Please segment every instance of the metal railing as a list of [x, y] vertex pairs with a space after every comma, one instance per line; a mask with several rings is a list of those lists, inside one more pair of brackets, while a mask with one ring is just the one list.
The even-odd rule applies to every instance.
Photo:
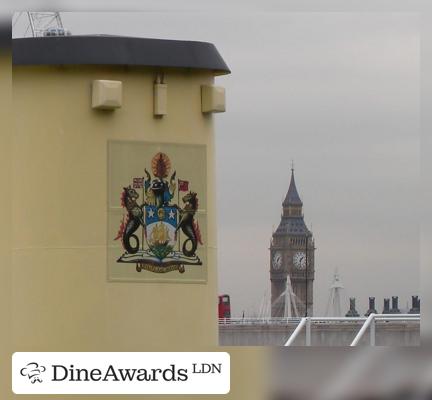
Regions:
[[376, 321], [420, 321], [420, 314], [372, 314], [367, 317], [306, 317], [302, 318], [294, 331], [286, 342], [284, 346], [292, 346], [294, 342], [304, 327], [305, 329], [305, 346], [311, 346], [311, 330], [312, 324], [322, 322], [363, 322], [362, 326], [349, 346], [357, 346], [369, 327], [370, 346], [375, 346], [376, 330]]
[[265, 317], [261, 318], [257, 317], [256, 318], [246, 317], [245, 318], [239, 317], [234, 318], [219, 318], [218, 321], [219, 325], [278, 325], [297, 324], [301, 321], [301, 317]]
[[357, 346], [367, 329], [369, 328], [370, 332], [370, 345], [375, 347], [376, 325], [376, 321], [409, 321], [407, 320], [416, 321], [420, 321], [420, 314], [377, 314], [371, 313], [368, 317], [363, 325], [352, 342], [350, 346], [352, 347]]

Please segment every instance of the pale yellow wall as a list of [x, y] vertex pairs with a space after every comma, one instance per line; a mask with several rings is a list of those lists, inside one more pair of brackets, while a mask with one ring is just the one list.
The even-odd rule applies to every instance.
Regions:
[[[154, 71], [142, 68], [67, 67], [15, 67], [13, 74], [13, 99], [15, 126], [13, 145], [13, 290], [13, 351], [79, 351], [228, 350], [217, 347], [217, 293], [214, 136], [212, 115], [201, 114], [200, 85], [214, 83], [210, 72], [171, 70], [165, 72], [165, 81], [168, 85], [168, 115], [162, 118], [152, 116]], [[107, 281], [107, 142], [114, 139], [207, 145], [207, 194], [208, 216], [207, 244], [208, 258], [208, 280], [206, 284], [150, 283], [116, 283]], [[220, 397], [234, 399], [262, 399], [263, 350], [229, 349], [232, 356], [232, 390], [230, 395]], [[113, 112], [91, 110], [91, 87], [92, 79], [123, 80], [123, 107]], [[200, 399], [215, 398], [211, 396], [195, 396]], [[75, 396], [80, 399], [93, 398], [88, 396]], [[106, 396], [111, 399], [126, 398]]]
[[[131, 350], [148, 349], [169, 344], [179, 349], [189, 346], [217, 345], [217, 303], [216, 238], [214, 192], [214, 145], [212, 117], [203, 115], [200, 110], [200, 84], [213, 82], [212, 74], [204, 72], [165, 71], [165, 80], [168, 85], [169, 114], [160, 120], [152, 116], [154, 71], [144, 69], [61, 67], [22, 67], [14, 69], [13, 84], [16, 131], [14, 139], [13, 166], [14, 191], [13, 196], [13, 277], [14, 281], [13, 312], [14, 343], [17, 350]], [[107, 142], [114, 139], [203, 144], [208, 147], [208, 284], [107, 283]], [[90, 86], [93, 79], [123, 80], [123, 107], [113, 112], [91, 110]]]
[[11, 176], [11, 140], [12, 134], [11, 113], [11, 84], [12, 80], [11, 61], [10, 55], [0, 53], [0, 183], [1, 187], [0, 192], [0, 399], [7, 399], [10, 392], [10, 356], [11, 352], [10, 341], [10, 322], [11, 300], [10, 296], [11, 272], [11, 200], [12, 185]]

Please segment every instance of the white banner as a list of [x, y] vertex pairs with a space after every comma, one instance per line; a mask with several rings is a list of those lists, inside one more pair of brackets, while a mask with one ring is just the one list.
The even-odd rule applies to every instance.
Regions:
[[132, 352], [128, 353], [112, 352], [21, 352], [13, 354], [12, 360], [12, 384], [13, 392], [17, 394], [228, 394], [230, 389], [230, 355], [225, 352]]

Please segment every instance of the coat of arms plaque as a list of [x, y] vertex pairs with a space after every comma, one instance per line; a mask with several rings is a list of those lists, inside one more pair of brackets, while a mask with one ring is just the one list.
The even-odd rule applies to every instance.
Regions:
[[[109, 236], [108, 240], [116, 243], [109, 245], [109, 260], [108, 271], [110, 280], [166, 281], [202, 281], [206, 279], [204, 230], [206, 212], [202, 202], [205, 201], [206, 161], [204, 146], [162, 145], [138, 142], [111, 142], [109, 148], [110, 178]], [[115, 196], [116, 189], [118, 198], [117, 206]], [[114, 224], [117, 216], [117, 228]]]

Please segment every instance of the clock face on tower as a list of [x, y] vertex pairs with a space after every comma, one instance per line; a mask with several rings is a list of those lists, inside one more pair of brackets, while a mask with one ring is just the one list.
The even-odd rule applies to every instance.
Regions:
[[275, 252], [272, 261], [272, 265], [274, 270], [278, 270], [281, 268], [282, 264], [282, 254], [279, 252]]
[[296, 252], [293, 257], [293, 263], [294, 265], [297, 269], [301, 270], [305, 269], [306, 265], [306, 254], [303, 252]]

